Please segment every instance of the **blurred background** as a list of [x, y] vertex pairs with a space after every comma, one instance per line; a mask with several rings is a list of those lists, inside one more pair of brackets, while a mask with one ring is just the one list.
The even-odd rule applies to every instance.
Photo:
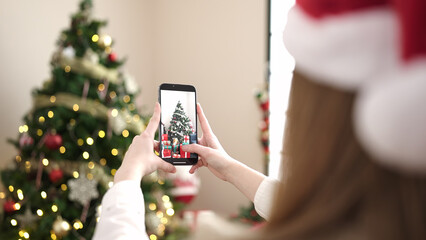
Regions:
[[[108, 20], [108, 25], [104, 31], [114, 39], [114, 48], [120, 57], [128, 57], [123, 69], [134, 76], [142, 91], [137, 101], [139, 109], [146, 113], [151, 113], [157, 97], [158, 86], [163, 82], [192, 84], [197, 88], [199, 101], [202, 105], [214, 131], [230, 155], [251, 167], [260, 171], [264, 171], [262, 147], [260, 141], [258, 124], [262, 117], [254, 92], [263, 86], [267, 78], [267, 65], [269, 42], [269, 1], [249, 0], [182, 0], [178, 1], [164, 0], [94, 0], [94, 17]], [[14, 147], [6, 142], [6, 138], [16, 138], [22, 117], [32, 109], [32, 100], [31, 91], [50, 77], [50, 59], [56, 47], [55, 43], [61, 30], [69, 26], [70, 15], [77, 10], [78, 0], [59, 1], [55, 0], [25, 1], [14, 1], [0, 0], [0, 111], [2, 116], [0, 120], [0, 166], [4, 167], [11, 162], [16, 154]], [[208, 209], [227, 215], [238, 212], [238, 207], [249, 204], [245, 197], [231, 185], [216, 178], [204, 168], [198, 172], [202, 183], [198, 195], [187, 209]], [[284, 22], [284, 18], [280, 18], [279, 22]], [[279, 108], [285, 108], [277, 104]]]

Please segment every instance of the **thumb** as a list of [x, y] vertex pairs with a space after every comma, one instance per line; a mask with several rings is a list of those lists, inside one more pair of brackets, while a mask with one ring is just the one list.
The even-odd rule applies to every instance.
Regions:
[[160, 158], [158, 158], [158, 169], [160, 169], [165, 172], [173, 173], [176, 172], [176, 167], [170, 163], [167, 162]]
[[182, 146], [182, 150], [186, 152], [195, 153], [201, 156], [202, 157], [206, 155], [211, 149], [208, 147], [203, 146], [198, 144], [190, 144], [188, 145], [184, 145]]

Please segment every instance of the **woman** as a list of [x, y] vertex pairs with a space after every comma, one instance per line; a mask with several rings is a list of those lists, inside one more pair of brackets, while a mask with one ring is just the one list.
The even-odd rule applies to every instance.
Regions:
[[[240, 232], [239, 239], [426, 239], [426, 109], [423, 105], [426, 99], [426, 2], [417, 0], [297, 0], [295, 8], [291, 11], [285, 33], [286, 46], [295, 58], [297, 66], [292, 85], [284, 145], [284, 163], [281, 170], [284, 177], [282, 183], [276, 183], [232, 159], [223, 149], [211, 130], [200, 107], [198, 111], [203, 134], [200, 145], [187, 145], [185, 151], [198, 153], [202, 160], [189, 171], [194, 172], [198, 167], [205, 166], [220, 178], [233, 184], [255, 203], [256, 209], [268, 219], [267, 226], [255, 233]], [[142, 176], [159, 168], [171, 173], [176, 169], [151, 153], [154, 147], [153, 136], [158, 123], [158, 104], [155, 113], [146, 131], [135, 139], [115, 177], [115, 185], [106, 196], [112, 202], [102, 214], [95, 237], [99, 239], [102, 234], [113, 228], [115, 239], [141, 239], [145, 229], [138, 224], [143, 221], [144, 207], [116, 196], [133, 191], [140, 195], [139, 182]], [[274, 198], [272, 205], [267, 200]], [[274, 185], [278, 191], [273, 194]]]

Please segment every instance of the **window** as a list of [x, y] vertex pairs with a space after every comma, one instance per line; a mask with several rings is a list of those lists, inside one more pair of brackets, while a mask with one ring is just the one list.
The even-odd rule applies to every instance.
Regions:
[[279, 172], [281, 160], [281, 154], [283, 143], [283, 135], [285, 123], [285, 113], [287, 109], [290, 86], [295, 63], [292, 57], [287, 51], [283, 43], [283, 32], [287, 19], [288, 10], [294, 5], [295, 0], [270, 0], [270, 36], [269, 53], [270, 75], [269, 79], [270, 97], [270, 124], [269, 129], [270, 137], [270, 159], [268, 172], [270, 177], [279, 178]]

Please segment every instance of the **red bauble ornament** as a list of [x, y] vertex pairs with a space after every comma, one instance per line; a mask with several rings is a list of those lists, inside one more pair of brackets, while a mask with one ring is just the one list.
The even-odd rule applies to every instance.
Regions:
[[15, 202], [11, 200], [6, 201], [3, 205], [4, 211], [4, 212], [8, 213], [12, 213], [12, 212], [16, 211]]
[[62, 144], [62, 136], [57, 134], [49, 134], [51, 133], [47, 134], [45, 139], [45, 143], [44, 143], [46, 147], [52, 150], [54, 150], [59, 149]]
[[112, 62], [115, 62], [117, 59], [117, 57], [115, 53], [110, 53], [108, 56], [108, 60]]
[[49, 178], [53, 184], [54, 183], [55, 183], [62, 179], [63, 175], [63, 171], [60, 169], [53, 169], [49, 174]]
[[264, 112], [265, 111], [269, 110], [269, 100], [265, 101], [265, 102], [261, 104], [261, 108]]

